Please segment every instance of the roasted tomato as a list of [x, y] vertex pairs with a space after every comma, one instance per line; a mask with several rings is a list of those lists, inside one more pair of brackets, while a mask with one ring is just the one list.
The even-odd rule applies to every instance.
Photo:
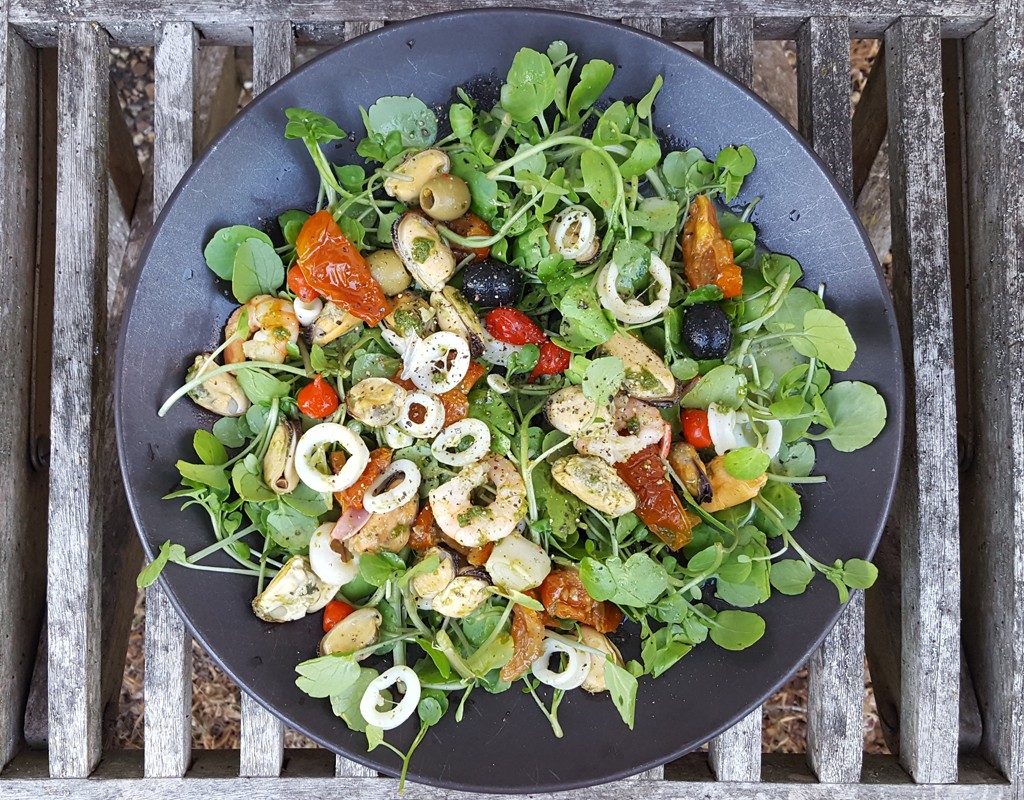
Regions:
[[339, 398], [334, 388], [317, 373], [313, 382], [303, 387], [299, 392], [296, 399], [299, 409], [307, 416], [313, 419], [323, 419], [334, 413], [339, 406]]
[[529, 378], [529, 383], [542, 376], [562, 374], [570, 367], [572, 353], [549, 341], [541, 345], [538, 360]]
[[[363, 508], [363, 498], [371, 483], [391, 466], [392, 451], [386, 448], [378, 448], [370, 453], [369, 462], [362, 474], [353, 485], [342, 491], [335, 493], [335, 498], [341, 506], [343, 510]], [[330, 453], [330, 466], [336, 474], [344, 465], [344, 455], [337, 451]]]
[[408, 544], [411, 549], [418, 552], [424, 551], [439, 543], [438, 530], [434, 523], [434, 516], [430, 505], [427, 501], [420, 510], [413, 524]]
[[492, 336], [502, 342], [515, 345], [525, 345], [529, 344], [542, 345], [548, 342], [547, 337], [536, 323], [522, 311], [514, 308], [497, 308], [489, 312], [485, 320], [485, 327]]
[[[444, 223], [446, 227], [456, 234], [463, 237], [490, 237], [494, 232], [483, 219], [471, 212], [468, 212], [462, 216], [454, 220]], [[459, 258], [463, 258], [471, 253], [475, 255], [477, 260], [487, 259], [491, 251], [489, 247], [473, 248], [468, 248], [449, 242], [452, 250]]]
[[347, 617], [355, 611], [354, 607], [344, 601], [332, 600], [325, 606], [322, 621], [323, 632], [327, 633]]
[[706, 195], [698, 195], [690, 206], [689, 213], [683, 232], [682, 245], [686, 276], [691, 289], [696, 289], [711, 284], [718, 286], [726, 299], [740, 296], [743, 286], [742, 269], [734, 263], [734, 252], [731, 242], [722, 235], [711, 200]]
[[616, 464], [616, 470], [638, 498], [635, 512], [645, 525], [673, 550], [679, 550], [692, 540], [692, 529], [700, 519], [687, 511], [674, 491], [669, 479], [657, 445], [651, 445], [623, 462]]
[[[513, 610], [513, 620], [511, 631], [514, 649], [512, 658], [502, 667], [500, 676], [503, 681], [512, 682], [522, 676], [542, 654], [544, 634], [544, 613], [516, 604]], [[537, 600], [536, 590], [531, 590], [526, 593]]]
[[311, 216], [304, 224], [296, 241], [297, 263], [308, 286], [324, 297], [370, 325], [377, 325], [390, 311], [390, 305], [378, 282], [374, 279], [364, 258], [342, 232], [328, 210], [322, 210]]
[[490, 556], [494, 548], [494, 542], [488, 542], [481, 546], [472, 548], [467, 555], [467, 561], [473, 566], [480, 567], [484, 565]]
[[587, 592], [577, 572], [569, 569], [553, 569], [540, 585], [540, 598], [547, 612], [555, 618], [573, 620], [589, 625], [602, 633], [608, 633], [617, 629], [623, 618], [623, 612], [611, 602], [594, 600]]
[[307, 282], [300, 268], [296, 264], [289, 269], [287, 276], [287, 286], [301, 301], [310, 302], [318, 297], [317, 293]]

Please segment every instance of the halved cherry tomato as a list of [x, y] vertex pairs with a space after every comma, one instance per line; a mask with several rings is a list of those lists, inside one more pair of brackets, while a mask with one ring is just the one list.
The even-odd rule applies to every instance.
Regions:
[[[485, 221], [471, 212], [467, 212], [463, 216], [443, 224], [454, 233], [462, 237], [490, 237], [494, 232]], [[488, 258], [490, 251], [490, 247], [469, 248], [458, 245], [450, 242], [451, 249], [461, 258], [473, 253], [478, 261]]]
[[535, 322], [528, 317], [524, 312], [514, 308], [496, 308], [487, 314], [485, 321], [485, 327], [492, 336], [500, 341], [515, 345], [525, 345], [529, 344], [542, 345], [547, 341], [547, 337]]
[[304, 276], [301, 269], [298, 265], [293, 265], [289, 270], [287, 276], [287, 287], [291, 291], [303, 302], [310, 302], [318, 297], [318, 293], [309, 285]]
[[554, 375], [563, 373], [569, 368], [571, 360], [571, 353], [548, 340], [541, 346], [538, 360], [529, 378], [530, 383], [539, 377], [549, 375]]
[[322, 626], [325, 633], [330, 631], [334, 627], [355, 611], [354, 607], [349, 604], [342, 601], [332, 600], [324, 608]]
[[697, 195], [690, 207], [681, 242], [685, 266], [685, 273], [691, 289], [696, 289], [711, 284], [718, 286], [726, 299], [740, 296], [743, 286], [742, 269], [734, 263], [734, 251], [731, 243], [721, 232], [714, 207], [710, 199], [704, 195]]
[[370, 325], [377, 325], [391, 310], [390, 304], [379, 284], [372, 275], [364, 258], [342, 232], [329, 211], [323, 210], [312, 215], [304, 224], [296, 240], [297, 263], [309, 286], [326, 298]]
[[438, 543], [439, 539], [437, 530], [434, 521], [434, 516], [430, 505], [427, 501], [420, 510], [413, 524], [408, 544], [411, 549], [418, 552], [424, 551]]
[[658, 445], [650, 445], [625, 461], [615, 465], [616, 471], [637, 496], [636, 514], [652, 532], [660, 538], [673, 550], [679, 550], [692, 540], [692, 528], [701, 520], [685, 509], [667, 477], [665, 466], [660, 456]]
[[682, 411], [681, 419], [684, 437], [687, 442], [694, 447], [700, 449], [714, 446], [710, 432], [707, 412], [699, 409], [686, 409]]
[[[335, 493], [335, 497], [341, 506], [343, 510], [363, 508], [363, 499], [366, 491], [374, 480], [387, 470], [391, 463], [392, 457], [392, 450], [385, 448], [378, 448], [371, 452], [367, 466], [356, 482], [346, 489]], [[343, 458], [335, 459], [342, 454], [335, 451], [331, 453], [331, 470], [337, 473], [344, 464]], [[338, 461], [342, 462], [335, 467]]]
[[339, 408], [339, 397], [333, 387], [318, 374], [311, 383], [303, 387], [297, 395], [297, 404], [302, 413], [313, 419], [323, 419], [334, 413]]
[[550, 615], [560, 619], [574, 620], [589, 625], [604, 634], [616, 630], [623, 619], [623, 612], [609, 601], [597, 601], [589, 595], [576, 570], [557, 568], [550, 572], [539, 587], [541, 601]]

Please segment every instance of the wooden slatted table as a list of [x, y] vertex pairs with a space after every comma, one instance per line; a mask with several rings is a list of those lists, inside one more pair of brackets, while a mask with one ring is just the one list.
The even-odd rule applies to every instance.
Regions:
[[[1024, 6], [1017, 0], [695, 0], [677, 8], [633, 0], [595, 0], [589, 11], [673, 40], [704, 40], [705, 55], [745, 84], [752, 82], [754, 38], [788, 38], [798, 42], [799, 128], [849, 193], [853, 188], [849, 79], [850, 37], [884, 38], [893, 241], [893, 289], [907, 362], [908, 410], [905, 458], [892, 520], [901, 538], [902, 672], [899, 757], [862, 756], [865, 601], [860, 591], [809, 664], [808, 754], [802, 757], [762, 756], [760, 709], [699, 752], [633, 780], [586, 791], [589, 798], [1020, 798], [1024, 765], [1024, 668], [1019, 643], [1024, 635], [1024, 148]], [[145, 756], [103, 749], [103, 695], [109, 671], [102, 658], [109, 586], [101, 586], [101, 559], [126, 558], [123, 573], [134, 570], [138, 553], [126, 528], [110, 436], [110, 344], [123, 310], [124, 286], [148, 227], [205, 138], [195, 118], [217, 113], [198, 91], [201, 44], [252, 46], [256, 94], [292, 69], [296, 44], [332, 45], [395, 20], [461, 5], [441, 0], [380, 4], [358, 0], [280, 0], [264, 3], [229, 0], [75, 0], [0, 0], [0, 363], [7, 395], [0, 407], [0, 453], [7, 495], [0, 507], [0, 675], [7, 683], [0, 704], [0, 797], [155, 798], [352, 797], [374, 800], [395, 794], [395, 782], [323, 751], [285, 751], [283, 724], [243, 694], [240, 754], [191, 752], [191, 644], [184, 626], [157, 585], [147, 590]], [[109, 48], [113, 45], [155, 45], [155, 141], [151, 203], [136, 203], [120, 282], [108, 288], [108, 139]], [[26, 750], [21, 739], [31, 670], [45, 613], [48, 750]], [[961, 651], [973, 677], [983, 724], [980, 753], [969, 757], [958, 751]], [[943, 105], [943, 39], [957, 40], [962, 115], [950, 131]], [[954, 312], [949, 231], [967, 243], [966, 307]], [[56, 119], [42, 97], [51, 72], [56, 47]], [[954, 363], [954, 316], [969, 321]], [[952, 141], [965, 168], [946, 182]], [[530, 5], [571, 8], [557, 0], [534, 0]], [[52, 318], [53, 342], [37, 343]], [[49, 391], [31, 376], [50, 371]], [[103, 544], [122, 541], [123, 557]], [[437, 798], [463, 795], [431, 790]]]

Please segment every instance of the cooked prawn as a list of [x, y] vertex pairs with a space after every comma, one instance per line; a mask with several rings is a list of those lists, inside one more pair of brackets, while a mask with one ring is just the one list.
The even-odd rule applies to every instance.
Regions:
[[246, 360], [253, 360], [283, 363], [287, 356], [287, 345], [297, 341], [300, 329], [300, 324], [290, 301], [268, 295], [258, 295], [236, 309], [230, 317], [225, 327], [225, 339], [230, 338], [237, 330], [239, 319], [243, 309], [247, 310], [249, 331], [245, 341], [234, 340], [224, 349], [224, 363], [239, 363]]
[[[492, 453], [481, 460], [465, 468], [452, 479], [430, 492], [430, 504], [436, 523], [446, 535], [465, 547], [475, 547], [504, 538], [513, 532], [526, 513], [526, 489], [523, 479], [513, 463], [506, 458]], [[473, 504], [473, 492], [488, 483], [494, 484], [495, 498], [490, 504], [483, 506]]]
[[649, 446], [662, 442], [671, 428], [656, 408], [644, 402], [626, 395], [620, 395], [613, 401], [611, 421], [597, 424], [575, 439], [574, 446], [580, 454], [597, 456], [610, 464], [624, 461]]

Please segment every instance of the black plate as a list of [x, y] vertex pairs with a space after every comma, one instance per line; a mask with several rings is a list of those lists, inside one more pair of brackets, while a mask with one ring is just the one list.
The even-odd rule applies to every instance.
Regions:
[[[762, 196], [753, 218], [765, 247], [796, 257], [806, 270], [805, 285], [827, 284], [827, 304], [845, 318], [858, 345], [857, 361], [844, 378], [864, 378], [883, 392], [889, 407], [889, 427], [871, 446], [854, 454], [836, 454], [825, 444], [818, 446], [818, 471], [830, 477], [828, 484], [805, 488], [800, 541], [822, 560], [872, 555], [888, 510], [900, 451], [903, 410], [902, 371], [894, 315], [876, 260], [856, 218], [829, 175], [793, 130], [759, 99], [703, 61], [666, 42], [612, 23], [572, 15], [534, 11], [492, 10], [439, 15], [394, 25], [339, 47], [288, 77], [253, 102], [208, 149], [183, 179], [156, 225], [134, 290], [118, 356], [117, 416], [119, 449], [135, 519], [150, 555], [168, 537], [194, 551], [210, 541], [206, 519], [196, 508], [182, 513], [160, 497], [176, 487], [175, 459], [190, 457], [192, 431], [213, 419], [189, 401], [179, 402], [162, 421], [155, 411], [179, 384], [195, 353], [214, 346], [233, 305], [201, 255], [214, 230], [233, 223], [271, 226], [277, 213], [309, 205], [316, 196], [317, 175], [301, 143], [283, 139], [284, 108], [301, 105], [323, 113], [362, 135], [357, 105], [370, 106], [379, 96], [414, 93], [429, 104], [446, 105], [456, 85], [503, 77], [517, 49], [563, 39], [584, 59], [600, 56], [619, 67], [606, 97], [641, 97], [659, 72], [666, 80], [656, 105], [655, 122], [677, 145], [698, 146], [711, 155], [729, 144], [749, 143], [759, 160], [738, 202]], [[541, 792], [601, 783], [645, 770], [692, 750], [735, 722], [781, 684], [806, 658], [839, 616], [836, 590], [821, 578], [800, 598], [776, 597], [760, 608], [768, 631], [756, 646], [736, 654], [707, 642], [661, 679], [641, 681], [634, 732], [625, 729], [609, 699], [576, 692], [560, 706], [565, 738], [557, 740], [530, 697], [515, 689], [497, 697], [475, 691], [461, 725], [448, 718], [430, 731], [411, 763], [411, 779], [466, 790]], [[321, 615], [279, 626], [262, 623], [249, 610], [255, 584], [248, 578], [190, 571], [171, 566], [163, 582], [194, 634], [235, 680], [269, 709], [325, 746], [393, 776], [400, 762], [382, 747], [367, 755], [364, 738], [333, 717], [328, 701], [307, 699], [294, 685], [294, 666], [315, 653]], [[415, 733], [410, 723], [387, 737], [404, 749]], [[337, 163], [355, 158], [351, 139], [329, 155]]]

